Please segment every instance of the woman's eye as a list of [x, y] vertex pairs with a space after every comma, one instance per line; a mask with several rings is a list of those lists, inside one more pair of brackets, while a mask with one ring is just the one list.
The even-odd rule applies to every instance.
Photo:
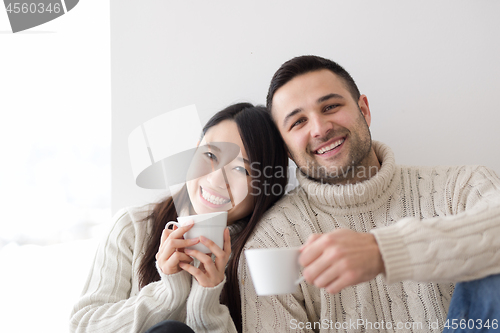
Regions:
[[204, 155], [208, 157], [210, 159], [214, 161], [217, 161], [217, 159], [216, 155], [212, 154], [214, 153], [209, 152], [205, 152]]
[[243, 167], [240, 166], [236, 167], [233, 169], [243, 174], [248, 175], [249, 175], [248, 171]]

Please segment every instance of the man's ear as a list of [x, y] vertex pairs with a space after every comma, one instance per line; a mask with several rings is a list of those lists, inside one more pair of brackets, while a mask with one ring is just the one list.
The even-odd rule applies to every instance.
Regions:
[[368, 126], [369, 127], [371, 123], [371, 114], [367, 97], [366, 95], [361, 95], [358, 101], [358, 106]]

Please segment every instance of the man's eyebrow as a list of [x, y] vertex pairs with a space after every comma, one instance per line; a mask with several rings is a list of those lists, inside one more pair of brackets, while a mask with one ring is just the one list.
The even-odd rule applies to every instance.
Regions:
[[[316, 103], [319, 104], [323, 102], [333, 98], [343, 99], [345, 98], [341, 95], [334, 93], [332, 93], [321, 97], [317, 99]], [[286, 116], [283, 121], [283, 127], [286, 127], [287, 122], [294, 116], [298, 113], [299, 113], [304, 110], [302, 108], [298, 108], [294, 110], [287, 115]]]
[[294, 116], [299, 113], [303, 111], [301, 108], [298, 108], [287, 114], [283, 121], [283, 127], [286, 127], [287, 122]]
[[332, 93], [321, 97], [317, 100], [317, 104], [319, 104], [327, 100], [334, 98], [344, 99], [345, 98], [341, 95], [334, 93]]

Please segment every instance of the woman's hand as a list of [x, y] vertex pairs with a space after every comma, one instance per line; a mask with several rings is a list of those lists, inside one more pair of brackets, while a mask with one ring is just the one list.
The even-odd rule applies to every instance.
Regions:
[[183, 263], [190, 263], [193, 259], [182, 251], [186, 247], [199, 243], [199, 239], [183, 239], [183, 235], [195, 224], [192, 221], [184, 226], [177, 228], [176, 230], [164, 229], [162, 233], [160, 247], [155, 257], [162, 272], [168, 275], [182, 271], [178, 264]]
[[224, 279], [224, 272], [231, 253], [231, 246], [229, 230], [227, 227], [224, 231], [224, 250], [220, 249], [214, 242], [202, 236], [200, 238], [201, 243], [211, 250], [215, 257], [215, 261], [212, 261], [211, 254], [206, 254], [196, 250], [186, 249], [184, 253], [196, 258], [200, 261], [200, 266], [197, 268], [189, 264], [184, 261], [179, 263], [179, 266], [194, 276], [200, 285], [207, 288], [214, 287], [221, 283]]

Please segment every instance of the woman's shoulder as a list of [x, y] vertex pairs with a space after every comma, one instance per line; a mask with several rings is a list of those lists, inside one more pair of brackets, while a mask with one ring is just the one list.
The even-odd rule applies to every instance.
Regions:
[[147, 204], [145, 205], [124, 207], [120, 209], [114, 214], [112, 219], [115, 223], [119, 222], [138, 223], [142, 223], [148, 220], [148, 219], [151, 214], [155, 204]]
[[132, 237], [138, 234], [147, 233], [149, 217], [151, 215], [154, 205], [148, 204], [148, 205], [124, 207], [115, 212], [109, 225], [107, 234], [109, 235], [116, 234], [115, 237]]
[[125, 207], [118, 210], [114, 215], [113, 220], [117, 220], [122, 218], [126, 218], [130, 220], [130, 221], [134, 223], [138, 223], [146, 221], [151, 214], [154, 208], [154, 204], [147, 204], [145, 205], [141, 205]]

